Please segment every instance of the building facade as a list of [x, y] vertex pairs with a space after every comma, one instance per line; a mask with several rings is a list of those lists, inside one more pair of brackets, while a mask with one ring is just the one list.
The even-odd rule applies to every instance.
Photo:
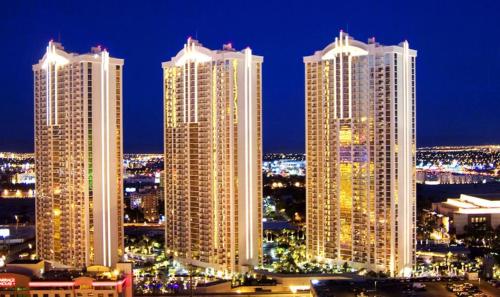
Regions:
[[341, 264], [345, 262], [358, 267], [388, 272], [392, 275], [409, 275], [414, 264], [415, 254], [416, 203], [415, 184], [415, 65], [416, 51], [409, 49], [407, 41], [395, 46], [383, 46], [375, 42], [374, 37], [365, 43], [354, 40], [341, 31], [340, 36], [324, 49], [304, 58], [305, 67], [307, 184], [307, 229], [307, 249], [309, 257]]
[[262, 157], [261, 140], [261, 66], [264, 58], [253, 55], [250, 48], [236, 52], [229, 43], [221, 50], [210, 50], [190, 38], [180, 52], [168, 62], [163, 63], [164, 81], [165, 178], [166, 232], [166, 247], [168, 252], [193, 265], [213, 268], [219, 271], [239, 271], [259, 264], [262, 254], [261, 248], [262, 234], [262, 182], [261, 163]]
[[46, 260], [74, 267], [82, 267], [96, 264], [112, 267], [123, 253], [122, 118], [122, 74], [123, 60], [109, 57], [108, 52], [99, 47], [86, 54], [78, 54], [66, 52], [61, 44], [50, 41], [45, 54], [38, 64], [33, 65], [34, 79], [35, 125], [36, 214], [36, 244], [38, 256]]
[[105, 297], [132, 297], [133, 276], [131, 263], [117, 263], [116, 267], [113, 271], [101, 266], [89, 266], [87, 271], [75, 270], [46, 270], [44, 261], [22, 260], [11, 263], [0, 271], [0, 296], [5, 297], [76, 297], [88, 296]]
[[455, 234], [460, 235], [464, 234], [469, 230], [486, 230], [490, 228], [494, 230], [500, 226], [500, 194], [483, 194], [471, 195], [461, 194], [459, 198], [449, 198], [443, 202], [433, 203], [433, 209], [439, 213], [445, 215], [450, 218], [451, 224], [445, 224], [445, 228], [449, 229], [453, 229]]
[[141, 188], [135, 192], [130, 194], [130, 209], [140, 209], [144, 215], [144, 219], [148, 222], [156, 222], [160, 219], [158, 206], [159, 208], [160, 195], [163, 195], [163, 191], [159, 187], [155, 186], [151, 186], [147, 187]]

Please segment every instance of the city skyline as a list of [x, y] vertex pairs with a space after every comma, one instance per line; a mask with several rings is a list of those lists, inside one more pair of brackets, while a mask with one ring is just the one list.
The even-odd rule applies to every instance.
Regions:
[[[181, 43], [190, 35], [201, 38], [207, 46], [215, 48], [222, 42], [232, 41], [239, 49], [251, 44], [254, 52], [267, 57], [262, 74], [267, 78], [263, 86], [263, 135], [264, 152], [289, 151], [304, 152], [304, 121], [303, 86], [301, 57], [315, 50], [313, 44], [326, 46], [341, 28], [363, 40], [373, 36], [392, 44], [406, 38], [421, 52], [418, 61], [419, 77], [417, 93], [419, 97], [417, 124], [417, 146], [464, 144], [500, 143], [495, 129], [500, 123], [494, 112], [500, 108], [498, 100], [498, 76], [494, 75], [500, 67], [497, 51], [500, 41], [487, 37], [498, 35], [498, 28], [495, 24], [494, 12], [498, 10], [498, 3], [486, 1], [470, 7], [465, 2], [450, 2], [431, 5], [415, 4], [410, 14], [400, 3], [394, 6], [369, 4], [358, 11], [359, 17], [349, 13], [326, 18], [328, 8], [354, 11], [349, 4], [325, 4], [326, 9], [316, 10], [314, 5], [304, 6], [299, 2], [292, 2], [284, 8], [278, 3], [268, 3], [265, 10], [257, 9], [260, 5], [227, 6], [219, 12], [213, 7], [198, 3], [179, 8], [176, 3], [151, 4], [140, 7], [123, 4], [123, 9], [139, 20], [146, 20], [143, 25], [129, 24], [128, 18], [114, 16], [107, 20], [104, 29], [86, 21], [96, 13], [96, 17], [105, 17], [110, 4], [97, 5], [92, 10], [56, 1], [41, 5], [37, 4], [17, 3], [2, 10], [3, 33], [10, 46], [1, 48], [3, 55], [13, 59], [6, 59], [6, 70], [0, 74], [0, 83], [5, 99], [0, 101], [0, 109], [6, 111], [0, 119], [0, 124], [17, 127], [0, 134], [0, 151], [33, 151], [32, 113], [32, 89], [28, 87], [31, 79], [28, 71], [17, 71], [29, 68], [43, 52], [45, 44], [51, 39], [64, 41], [70, 51], [81, 52], [94, 45], [101, 44], [128, 61], [124, 78], [124, 144], [126, 152], [162, 152], [162, 93], [158, 86], [162, 73], [157, 63], [176, 53], [175, 44]], [[233, 15], [239, 8], [244, 11], [242, 18], [234, 18], [235, 26], [224, 26], [224, 17], [209, 18], [203, 15], [207, 11], [219, 16]], [[469, 22], [463, 22], [460, 14], [466, 8]], [[260, 21], [252, 25], [252, 15], [260, 15]], [[279, 10], [285, 13], [275, 15], [270, 13]], [[143, 54], [145, 47], [149, 54]]]
[[0, 34], [7, 42], [0, 50], [5, 62], [0, 77], [0, 127], [0, 254], [0, 295], [129, 297], [185, 295], [196, 296], [316, 296], [345, 295], [500, 296], [500, 93], [500, 27], [498, 21], [499, 2], [487, 0], [472, 4], [465, 0], [400, 3], [392, 0], [328, 1], [188, 1], [84, 1], [45, 0], [12, 2], [0, 9]]

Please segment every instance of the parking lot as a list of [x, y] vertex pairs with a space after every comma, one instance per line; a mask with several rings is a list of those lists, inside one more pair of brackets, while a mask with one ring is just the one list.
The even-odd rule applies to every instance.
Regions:
[[[484, 281], [458, 281], [451, 282], [454, 286], [447, 286], [451, 283], [445, 281], [427, 282], [420, 282], [414, 283], [408, 282], [378, 281], [377, 283], [370, 281], [364, 282], [329, 282], [319, 287], [315, 288], [317, 296], [332, 297], [332, 296], [339, 297], [373, 296], [382, 297], [413, 296], [448, 297], [464, 296], [483, 297], [495, 297], [500, 296], [500, 289], [494, 287]], [[423, 284], [426, 288], [418, 288], [421, 286], [413, 284]], [[464, 284], [469, 282], [469, 286]]]

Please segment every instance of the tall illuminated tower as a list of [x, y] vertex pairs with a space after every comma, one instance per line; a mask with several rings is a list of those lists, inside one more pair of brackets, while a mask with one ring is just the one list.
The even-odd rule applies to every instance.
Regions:
[[342, 31], [335, 41], [313, 55], [304, 57], [306, 94], [307, 212], [307, 251], [309, 257], [341, 264], [347, 262], [352, 266], [388, 272], [392, 275], [408, 275], [414, 266], [415, 252], [416, 205], [415, 182], [415, 67], [416, 50], [410, 50], [405, 40], [397, 46], [383, 46], [375, 42], [374, 37], [365, 43], [354, 40]]
[[230, 44], [224, 45], [223, 50], [210, 50], [190, 38], [180, 52], [169, 61], [162, 64], [164, 75], [164, 124], [166, 229], [166, 251], [174, 255], [183, 262], [224, 272], [243, 271], [259, 264], [262, 255], [261, 246], [262, 231], [261, 220], [262, 215], [261, 130], [261, 73], [262, 57], [254, 56], [249, 48], [239, 51], [234, 50]]
[[123, 60], [109, 57], [108, 52], [97, 47], [87, 54], [78, 54], [66, 52], [60, 43], [50, 42], [45, 54], [38, 64], [33, 65], [34, 79], [35, 125], [36, 210], [36, 244], [38, 256], [46, 260], [74, 267], [82, 267], [95, 264], [113, 266], [123, 253], [122, 136], [122, 74]]

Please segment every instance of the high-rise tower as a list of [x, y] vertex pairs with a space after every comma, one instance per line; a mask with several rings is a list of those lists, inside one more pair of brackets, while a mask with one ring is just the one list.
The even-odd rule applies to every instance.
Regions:
[[123, 253], [122, 134], [122, 74], [123, 60], [109, 57], [108, 52], [99, 47], [93, 48], [91, 53], [83, 54], [67, 53], [60, 44], [50, 41], [45, 54], [38, 64], [33, 65], [34, 79], [36, 189], [36, 245], [38, 255], [43, 259], [75, 267], [82, 267], [97, 264], [113, 267]]
[[165, 186], [166, 220], [166, 250], [183, 261], [197, 266], [210, 267], [220, 271], [241, 271], [259, 264], [262, 256], [261, 244], [262, 232], [261, 219], [262, 215], [261, 130], [261, 73], [262, 57], [254, 56], [249, 48], [242, 51], [235, 51], [229, 43], [220, 50], [210, 50], [190, 38], [180, 52], [169, 61], [162, 64], [164, 76]]
[[396, 46], [383, 46], [375, 42], [374, 38], [365, 43], [354, 40], [341, 31], [340, 36], [324, 49], [304, 58], [305, 67], [306, 105], [307, 201], [307, 249], [309, 257], [340, 263], [348, 262], [352, 265], [380, 271], [386, 271], [394, 275], [409, 275], [414, 264], [416, 216], [415, 171], [415, 66], [416, 50], [410, 50], [406, 41]]

